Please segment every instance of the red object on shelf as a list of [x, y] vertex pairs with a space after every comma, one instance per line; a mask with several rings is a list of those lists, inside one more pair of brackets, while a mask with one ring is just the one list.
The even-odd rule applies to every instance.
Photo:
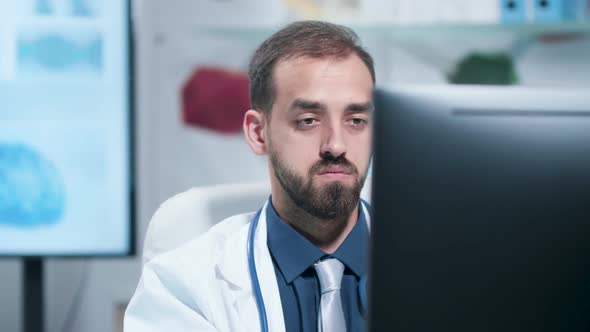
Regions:
[[183, 120], [185, 124], [209, 129], [226, 134], [232, 134], [241, 132], [244, 113], [250, 108], [249, 89], [248, 77], [245, 73], [237, 72], [221, 68], [202, 67], [196, 69], [182, 89], [182, 104]]

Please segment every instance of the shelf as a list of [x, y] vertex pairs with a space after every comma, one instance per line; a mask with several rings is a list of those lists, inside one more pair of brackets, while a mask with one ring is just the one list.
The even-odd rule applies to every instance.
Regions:
[[[590, 21], [574, 22], [541, 23], [531, 24], [452, 24], [412, 25], [378, 24], [353, 24], [347, 25], [362, 37], [371, 36], [389, 38], [396, 40], [408, 40], [440, 38], [469, 38], [510, 37], [515, 38], [548, 35], [575, 35], [579, 34], [590, 35]], [[196, 32], [203, 32], [225, 38], [249, 41], [262, 41], [280, 28], [280, 26], [237, 26], [233, 27], [206, 27], [198, 28]]]

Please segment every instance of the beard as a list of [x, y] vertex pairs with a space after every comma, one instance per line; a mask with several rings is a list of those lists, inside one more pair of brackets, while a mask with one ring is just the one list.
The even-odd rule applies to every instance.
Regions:
[[[310, 215], [316, 218], [326, 220], [339, 220], [348, 218], [358, 204], [360, 197], [360, 193], [366, 177], [365, 175], [360, 176], [357, 168], [351, 163], [343, 157], [335, 157], [327, 155], [317, 162], [309, 169], [307, 179], [297, 174], [284, 164], [275, 152], [270, 150], [270, 159], [273, 166], [275, 175], [283, 189], [296, 206]], [[347, 168], [355, 179], [353, 186], [348, 186], [342, 182], [336, 181], [323, 185], [314, 185], [314, 175], [318, 174], [327, 167], [337, 165]]]

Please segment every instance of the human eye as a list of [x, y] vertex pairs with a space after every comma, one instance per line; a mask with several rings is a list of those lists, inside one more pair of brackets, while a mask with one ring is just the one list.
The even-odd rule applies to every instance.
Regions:
[[305, 118], [304, 118], [296, 120], [295, 122], [297, 126], [305, 128], [306, 127], [311, 127], [315, 125], [319, 122], [317, 119], [309, 117]]
[[367, 119], [363, 117], [353, 117], [349, 119], [349, 123], [353, 126], [358, 127], [365, 126], [367, 123], [368, 125], [368, 119]]

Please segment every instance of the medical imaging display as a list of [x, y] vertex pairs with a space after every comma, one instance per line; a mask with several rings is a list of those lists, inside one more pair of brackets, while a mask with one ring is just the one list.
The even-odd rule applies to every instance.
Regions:
[[131, 178], [131, 140], [129, 14], [129, 1], [111, 0], [2, 0], [0, 14], [0, 120], [0, 256], [67, 256], [128, 255], [131, 250]]

